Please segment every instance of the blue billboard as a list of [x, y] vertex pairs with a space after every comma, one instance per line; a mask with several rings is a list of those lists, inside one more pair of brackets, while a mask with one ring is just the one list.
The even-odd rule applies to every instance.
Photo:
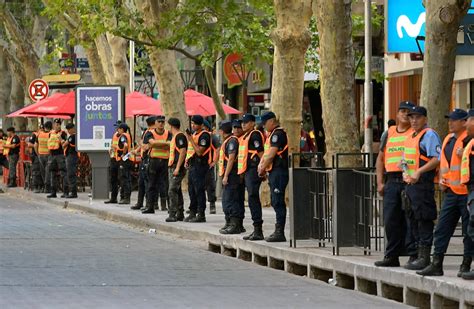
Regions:
[[[419, 53], [419, 49], [416, 40], [417, 36], [425, 36], [426, 31], [425, 27], [426, 23], [426, 12], [421, 0], [387, 0], [387, 27], [386, 31], [387, 35], [387, 52], [392, 53]], [[458, 43], [460, 48], [458, 48], [458, 54], [463, 54], [465, 55], [474, 54], [474, 50], [471, 46], [470, 34], [467, 25], [470, 24], [474, 10], [470, 9], [468, 12], [469, 15], [461, 22], [460, 32], [458, 35]], [[419, 40], [420, 47], [424, 52], [424, 41]]]
[[76, 146], [79, 151], [108, 151], [111, 144], [111, 140], [116, 129], [114, 125], [118, 120], [124, 120], [124, 110], [125, 105], [124, 88], [120, 86], [80, 86], [76, 88], [76, 115], [77, 119]]

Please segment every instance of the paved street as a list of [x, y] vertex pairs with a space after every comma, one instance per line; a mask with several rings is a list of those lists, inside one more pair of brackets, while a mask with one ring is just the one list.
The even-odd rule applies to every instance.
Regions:
[[338, 308], [350, 306], [356, 308], [404, 307], [403, 305], [355, 292], [333, 287], [314, 280], [303, 278], [202, 250], [197, 244], [147, 233], [73, 212], [0, 195], [0, 308], [214, 308], [277, 308], [316, 308]]

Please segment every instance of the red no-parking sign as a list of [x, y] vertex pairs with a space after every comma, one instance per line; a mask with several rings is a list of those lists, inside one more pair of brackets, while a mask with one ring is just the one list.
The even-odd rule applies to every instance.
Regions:
[[34, 101], [38, 101], [44, 99], [48, 96], [49, 92], [49, 88], [47, 82], [41, 79], [35, 79], [30, 83], [29, 88], [29, 94], [30, 98]]

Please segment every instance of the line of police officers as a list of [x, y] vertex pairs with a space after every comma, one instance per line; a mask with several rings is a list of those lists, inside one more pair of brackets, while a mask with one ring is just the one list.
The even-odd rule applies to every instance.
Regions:
[[[70, 123], [66, 125], [67, 133], [61, 130], [61, 120], [55, 118], [53, 122], [49, 121], [39, 126], [39, 129], [26, 139], [26, 150], [32, 161], [32, 186], [35, 193], [48, 193], [47, 198], [55, 198], [59, 187], [59, 180], [62, 180], [62, 189], [63, 193], [60, 197], [67, 198], [77, 198], [77, 174], [78, 154], [75, 148], [75, 129], [74, 124]], [[17, 174], [16, 169], [19, 158], [20, 146], [21, 140], [15, 132], [15, 128], [11, 127], [7, 129], [8, 134], [8, 138], [4, 141], [3, 133], [0, 129], [0, 164], [4, 167], [9, 169], [8, 187], [15, 187], [17, 182]]]
[[[397, 116], [397, 125], [391, 127], [382, 135], [380, 151], [376, 162], [377, 180], [377, 191], [384, 196], [384, 223], [387, 242], [384, 259], [374, 263], [380, 267], [400, 267], [399, 256], [408, 255], [409, 259], [404, 268], [412, 270], [417, 270], [417, 274], [425, 276], [442, 276], [444, 255], [460, 218], [462, 222], [464, 253], [458, 276], [470, 280], [474, 279], [474, 273], [471, 269], [471, 264], [474, 253], [474, 202], [474, 167], [472, 159], [474, 152], [474, 110], [466, 111], [457, 108], [448, 115], [449, 132], [442, 144], [437, 133], [427, 126], [427, 112], [425, 108], [416, 106], [410, 102], [401, 102]], [[434, 227], [434, 221], [437, 217], [434, 182], [439, 183], [441, 190], [445, 193], [436, 227]], [[434, 243], [433, 259], [429, 258]]]
[[[222, 205], [225, 216], [225, 225], [219, 230], [223, 234], [239, 234], [245, 232], [243, 225], [245, 189], [248, 193], [248, 201], [254, 228], [253, 232], [243, 238], [250, 240], [263, 240], [262, 220], [262, 209], [259, 193], [261, 183], [268, 177], [271, 191], [271, 203], [276, 213], [276, 221], [275, 232], [265, 239], [270, 242], [286, 241], [284, 233], [286, 217], [285, 190], [289, 180], [288, 161], [288, 141], [286, 133], [280, 126], [273, 111], [261, 116], [262, 124], [268, 133], [268, 138], [260, 131], [255, 128], [255, 116], [246, 113], [241, 120], [221, 122], [219, 128], [222, 144], [212, 134], [210, 126], [201, 115], [196, 115], [191, 118], [191, 130], [181, 131], [180, 119], [172, 118], [167, 120], [170, 130], [165, 130], [165, 116], [150, 117], [146, 119], [148, 127], [142, 135], [137, 147], [132, 147], [127, 125], [122, 123], [118, 124], [117, 132], [112, 139], [110, 172], [112, 187], [111, 198], [104, 203], [130, 203], [130, 193], [129, 168], [126, 163], [131, 157], [140, 158], [138, 201], [131, 209], [140, 210], [146, 214], [154, 213], [156, 208], [159, 195], [163, 204], [168, 203], [168, 208], [163, 206], [160, 210], [168, 210], [167, 222], [183, 221], [188, 222], [206, 222], [206, 190], [210, 204], [210, 212], [215, 214], [215, 190], [212, 186], [215, 181], [212, 175], [214, 167], [218, 161], [218, 174], [222, 177], [223, 187]], [[188, 171], [188, 190], [190, 199], [189, 214], [185, 218], [181, 183]], [[123, 191], [120, 202], [117, 201], [119, 182], [119, 178]]]

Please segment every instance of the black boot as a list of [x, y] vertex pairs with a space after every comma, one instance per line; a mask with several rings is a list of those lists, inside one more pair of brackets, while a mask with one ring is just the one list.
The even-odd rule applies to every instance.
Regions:
[[462, 274], [462, 278], [466, 280], [474, 280], [474, 269], [473, 271], [465, 272]]
[[426, 276], [443, 276], [444, 274], [443, 269], [443, 265], [444, 255], [435, 255], [434, 254], [432, 263], [428, 266], [422, 270], [415, 272], [419, 275]]
[[130, 198], [124, 198], [120, 200], [118, 204], [130, 204]]
[[176, 220], [179, 221], [183, 221], [184, 219], [184, 214], [182, 210], [178, 210], [178, 211], [176, 215]]
[[154, 214], [155, 212], [153, 202], [152, 202], [148, 200], [147, 203], [146, 208], [143, 210], [142, 211], [143, 214]]
[[210, 214], [216, 214], [216, 207], [215, 202], [210, 202], [210, 208], [209, 206]]
[[[202, 223], [206, 222], [206, 220], [204, 212], [200, 212], [193, 218], [189, 219], [189, 221], [187, 222], [194, 223]], [[191, 214], [190, 215], [191, 217]]]
[[142, 205], [141, 205], [138, 203], [136, 204], [135, 205], [130, 207], [130, 209], [135, 210], [139, 210], [144, 206]]
[[113, 204], [118, 203], [117, 200], [117, 196], [114, 197], [113, 195], [109, 200], [103, 202], [106, 204]]
[[223, 231], [229, 227], [230, 223], [230, 218], [226, 216], [225, 219], [225, 224], [220, 230], [219, 228], [219, 233], [223, 233], [221, 232]]
[[431, 246], [420, 246], [418, 252], [418, 257], [414, 262], [409, 265], [405, 265], [405, 268], [411, 270], [421, 270], [425, 268], [429, 265], [430, 265], [430, 260]]
[[165, 198], [161, 198], [160, 202], [161, 206], [161, 211], [166, 211], [168, 210], [167, 205], [167, 199]]
[[231, 217], [229, 223], [228, 227], [220, 232], [222, 234], [228, 235], [233, 234], [240, 234], [240, 229], [239, 224], [240, 226], [239, 219], [237, 218]]
[[414, 255], [413, 255], [409, 257], [409, 259], [405, 265], [404, 268], [408, 267], [412, 267], [411, 266], [413, 263], [414, 262], [418, 259], [418, 254]]
[[460, 266], [459, 272], [457, 273], [457, 277], [462, 277], [463, 273], [465, 273], [470, 272], [472, 260], [472, 257], [470, 256], [464, 256], [463, 259], [462, 263]]
[[187, 216], [184, 220], [184, 222], [190, 222], [190, 221], [195, 219], [196, 218], [196, 214], [195, 212], [190, 210], [188, 217]]
[[383, 260], [374, 262], [374, 265], [380, 267], [398, 267], [400, 266], [399, 257], [397, 256], [384, 256]]
[[165, 219], [166, 222], [177, 222], [176, 214], [174, 212], [170, 212], [168, 218]]
[[78, 198], [77, 191], [74, 191], [72, 192], [65, 197], [67, 198]]
[[57, 196], [55, 191], [52, 191], [48, 196], [47, 194], [47, 198], [56, 198]]
[[243, 219], [239, 219], [239, 227], [238, 225], [240, 233], [245, 233], [246, 231], [245, 227], [243, 225]]
[[69, 192], [63, 192], [63, 194], [59, 197], [62, 198], [67, 198], [67, 197], [69, 194]]
[[130, 207], [133, 210], [139, 210], [143, 207], [144, 199], [144, 193], [140, 191], [139, 190], [137, 202], [134, 206]]
[[254, 227], [254, 231], [249, 235], [242, 238], [245, 240], [255, 241], [264, 240], [263, 232], [262, 229], [262, 225], [260, 224], [261, 225], [255, 225]]
[[265, 239], [268, 242], [286, 242], [286, 239], [284, 233], [284, 225], [276, 224], [274, 233], [269, 236]]

